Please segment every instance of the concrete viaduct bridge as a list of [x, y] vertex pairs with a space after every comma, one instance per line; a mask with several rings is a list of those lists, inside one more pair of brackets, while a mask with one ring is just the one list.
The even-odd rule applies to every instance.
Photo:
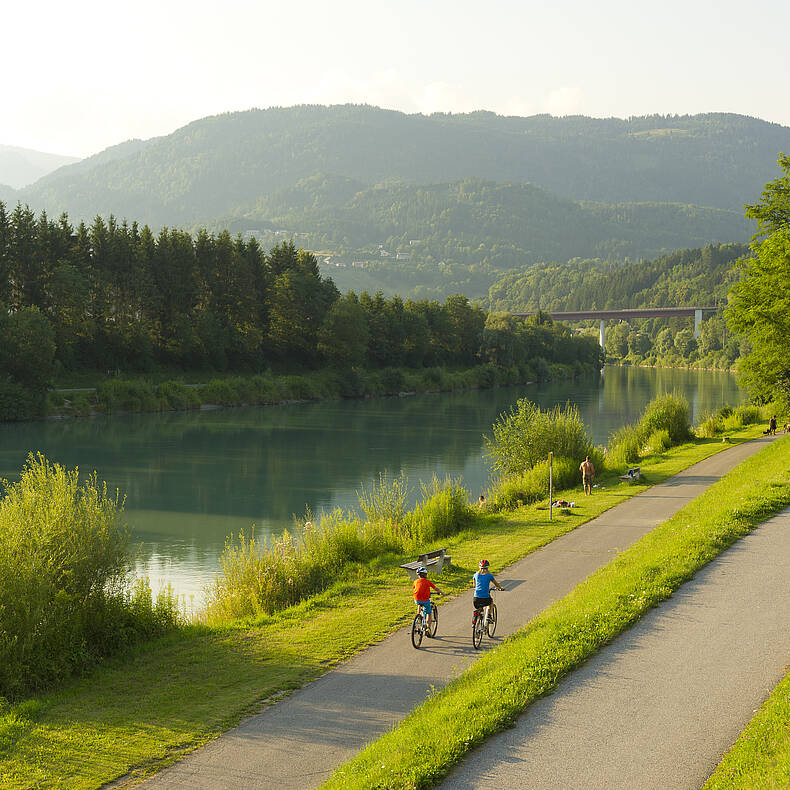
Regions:
[[[661, 317], [694, 316], [694, 337], [699, 339], [700, 331], [700, 325], [703, 319], [703, 315], [715, 313], [719, 309], [716, 305], [706, 307], [678, 307], [656, 308], [641, 308], [614, 310], [543, 311], [555, 320], [564, 321], [599, 320], [600, 324], [600, 330], [599, 339], [601, 347], [605, 349], [605, 331], [606, 321], [610, 319], [651, 318]], [[513, 313], [517, 317], [526, 317], [535, 315], [535, 311], [527, 313]]]

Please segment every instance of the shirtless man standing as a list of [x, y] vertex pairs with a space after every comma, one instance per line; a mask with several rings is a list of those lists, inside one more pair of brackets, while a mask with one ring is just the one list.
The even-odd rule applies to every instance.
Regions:
[[593, 464], [588, 455], [585, 460], [581, 463], [579, 468], [582, 474], [582, 478], [585, 495], [591, 495], [592, 481], [595, 474], [595, 469]]

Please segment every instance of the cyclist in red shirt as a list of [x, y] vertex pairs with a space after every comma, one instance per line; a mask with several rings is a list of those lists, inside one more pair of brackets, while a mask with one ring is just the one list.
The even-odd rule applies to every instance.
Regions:
[[421, 567], [417, 571], [418, 577], [413, 584], [413, 591], [414, 599], [416, 604], [423, 607], [427, 615], [427, 624], [428, 628], [427, 635], [430, 636], [430, 629], [432, 621], [432, 607], [430, 597], [432, 589], [436, 590], [440, 595], [445, 595], [434, 583], [427, 578], [427, 568]]

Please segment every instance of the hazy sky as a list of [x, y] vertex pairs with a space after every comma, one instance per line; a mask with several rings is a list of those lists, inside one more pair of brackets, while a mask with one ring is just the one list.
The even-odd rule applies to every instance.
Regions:
[[192, 120], [219, 112], [308, 103], [365, 103], [412, 112], [491, 110], [501, 114], [527, 115], [542, 113], [624, 117], [653, 113], [737, 112], [790, 126], [790, 3], [785, 0], [665, 0], [648, 4], [634, 0], [502, 0], [485, 3], [462, 0], [406, 0], [388, 4], [360, 0], [202, 1], [169, 0], [4, 3], [0, 23], [0, 59], [4, 75], [0, 104], [0, 143], [83, 157], [130, 138], [167, 134]]

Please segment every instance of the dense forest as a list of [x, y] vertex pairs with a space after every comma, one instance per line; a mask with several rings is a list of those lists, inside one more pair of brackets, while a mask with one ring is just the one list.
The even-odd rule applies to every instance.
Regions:
[[539, 264], [526, 270], [507, 274], [491, 287], [487, 304], [489, 309], [525, 312], [541, 309], [558, 310], [721, 305], [721, 312], [703, 321], [700, 338], [694, 339], [690, 319], [635, 319], [630, 324], [622, 322], [607, 329], [606, 353], [609, 360], [623, 359], [636, 363], [678, 365], [693, 364], [709, 367], [731, 367], [739, 356], [747, 350], [741, 337], [727, 332], [724, 314], [729, 292], [740, 275], [736, 261], [750, 254], [750, 247], [740, 244], [724, 244], [677, 251], [650, 261], [626, 264], [616, 264], [598, 260], [575, 260], [565, 264]]
[[272, 368], [307, 370], [323, 367], [468, 366], [484, 362], [507, 366], [530, 362], [599, 365], [600, 353], [593, 339], [572, 337], [570, 330], [541, 317], [525, 323], [497, 313], [487, 314], [458, 294], [443, 303], [425, 300], [417, 302], [350, 292], [342, 297], [332, 281], [320, 274], [315, 256], [286, 240], [265, 253], [256, 241], [200, 230], [195, 236], [183, 230], [163, 229], [156, 235], [147, 227], [96, 218], [92, 224], [73, 227], [64, 214], [57, 221], [19, 205], [11, 212], [0, 202], [0, 305], [0, 400], [30, 399], [39, 401], [56, 371], [147, 372], [158, 366], [187, 370], [256, 372]]
[[538, 310], [615, 309], [696, 305], [705, 306], [726, 302], [727, 295], [737, 275], [733, 266], [739, 258], [750, 253], [746, 244], [714, 244], [700, 248], [679, 250], [651, 260], [620, 264], [594, 259], [575, 259], [566, 264], [540, 263], [525, 270], [506, 274], [491, 287], [487, 304], [490, 309], [522, 312]]

